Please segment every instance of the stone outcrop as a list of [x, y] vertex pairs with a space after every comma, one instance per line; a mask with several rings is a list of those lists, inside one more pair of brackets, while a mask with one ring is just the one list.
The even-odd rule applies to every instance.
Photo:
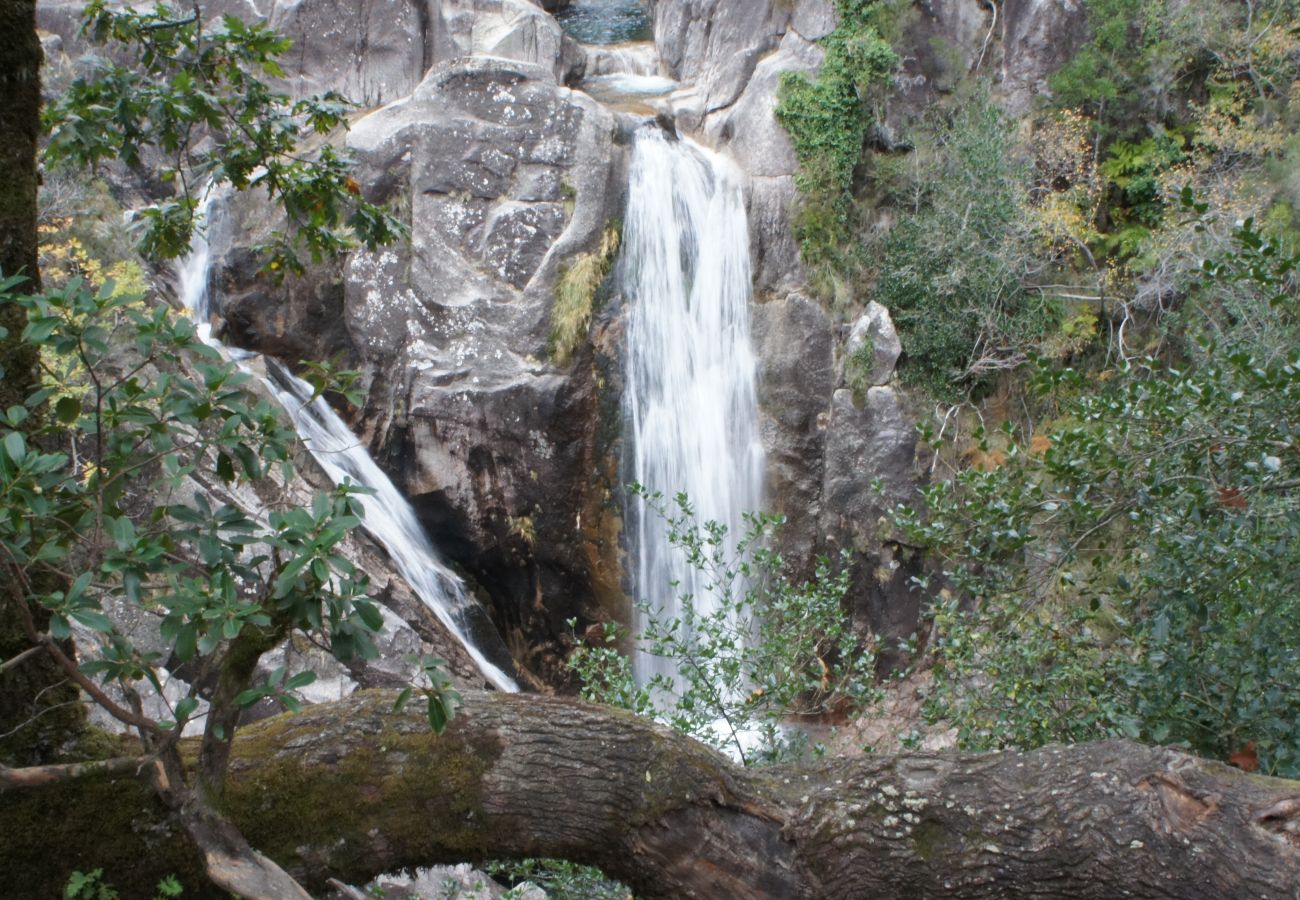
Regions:
[[[619, 210], [621, 179], [614, 117], [592, 99], [558, 86], [548, 69], [478, 58], [436, 68], [410, 99], [381, 111], [356, 126], [348, 140], [363, 161], [359, 174], [370, 189], [410, 205], [411, 243], [378, 254], [354, 254], [346, 271], [345, 306], [347, 326], [364, 369], [373, 373], [364, 428], [444, 551], [464, 564], [490, 594], [504, 626], [537, 655], [542, 635], [564, 635], [569, 616], [592, 617], [587, 563], [578, 550], [580, 522], [591, 480], [595, 403], [589, 367], [562, 371], [545, 361], [556, 280], [565, 261], [594, 245]], [[533, 663], [545, 670], [556, 661]]]
[[803, 562], [810, 561], [821, 546], [819, 514], [828, 423], [828, 400], [835, 386], [835, 337], [830, 319], [818, 302], [799, 292], [754, 307], [753, 341], [760, 368], [761, 435], [768, 455], [767, 498], [771, 509], [783, 513], [788, 520], [782, 534], [786, 557]]
[[390, 203], [406, 217], [411, 240], [374, 253], [356, 252], [343, 264], [316, 268], [305, 278], [278, 287], [255, 275], [248, 254], [234, 245], [275, 227], [260, 204], [234, 209], [236, 228], [213, 230], [240, 236], [218, 248], [226, 333], [239, 344], [290, 358], [327, 358], [338, 353], [367, 376], [368, 398], [356, 418], [376, 457], [412, 501], [438, 547], [475, 577], [515, 653], [538, 670], [555, 676], [568, 618], [613, 618], [617, 611], [594, 609], [591, 566], [609, 564], [588, 554], [580, 534], [603, 527], [587, 493], [594, 490], [597, 400], [590, 354], [563, 371], [548, 362], [548, 337], [557, 277], [566, 261], [594, 246], [620, 210], [623, 156], [614, 115], [590, 98], [559, 85], [553, 68], [490, 57], [458, 58], [435, 67], [410, 97], [386, 106], [355, 124], [347, 140], [360, 162], [355, 175], [371, 199]]

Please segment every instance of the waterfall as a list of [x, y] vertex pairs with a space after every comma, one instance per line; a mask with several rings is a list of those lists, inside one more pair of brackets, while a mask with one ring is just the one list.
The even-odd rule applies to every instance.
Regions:
[[[621, 270], [622, 289], [632, 305], [627, 330], [627, 372], [623, 407], [631, 428], [625, 475], [651, 491], [687, 493], [699, 523], [714, 521], [726, 527], [730, 542], [744, 534], [743, 514], [760, 508], [764, 455], [757, 428], [756, 363], [750, 340], [749, 304], [751, 281], [747, 222], [738, 173], [729, 162], [682, 138], [670, 138], [655, 126], [639, 131], [633, 151]], [[669, 542], [666, 524], [640, 500], [633, 500], [629, 518], [635, 563], [633, 588], [637, 599], [667, 620], [681, 615], [680, 596], [690, 594], [701, 613], [717, 607], [703, 578]], [[672, 662], [640, 653], [632, 665], [641, 684], [656, 674], [676, 676]], [[638, 625], [644, 625], [644, 613], [637, 611]]]
[[[386, 476], [353, 433], [322, 397], [313, 397], [314, 389], [273, 360], [267, 360], [267, 374], [261, 379], [291, 417], [306, 447], [336, 485], [347, 480], [374, 492], [358, 496], [364, 511], [363, 528], [385, 548], [397, 569], [418, 596], [467, 651], [486, 679], [501, 691], [516, 692], [519, 687], [503, 669], [489, 661], [469, 635], [493, 628], [481, 606], [470, 596], [462, 580], [441, 561], [409, 503]], [[211, 253], [206, 231], [211, 195], [202, 206], [189, 253], [177, 266], [177, 287], [180, 300], [195, 321], [202, 339], [244, 365], [254, 354], [221, 345], [211, 334], [208, 286]]]

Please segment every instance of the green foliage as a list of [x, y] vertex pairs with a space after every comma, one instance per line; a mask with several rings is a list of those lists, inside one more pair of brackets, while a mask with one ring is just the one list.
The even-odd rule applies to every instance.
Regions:
[[[231, 503], [214, 507], [190, 479], [205, 471], [228, 483], [261, 481], [278, 465], [289, 471], [289, 445], [293, 438], [270, 403], [247, 392], [248, 376], [198, 341], [193, 323], [162, 306], [146, 308], [108, 282], [93, 293], [76, 280], [46, 295], [15, 296], [12, 279], [0, 285], [0, 302], [21, 303], [29, 314], [22, 340], [39, 348], [48, 367], [48, 385], [0, 416], [0, 567], [23, 612], [38, 606], [49, 613], [49, 637], [67, 639], [74, 624], [94, 632], [101, 646], [79, 672], [127, 687], [145, 679], [161, 694], [160, 666], [202, 659], [218, 665], [240, 645], [272, 644], [295, 628], [324, 632], [339, 658], [375, 655], [371, 635], [383, 625], [379, 611], [364, 595], [366, 579], [340, 552], [339, 544], [362, 515], [352, 486], [317, 496], [311, 508], [274, 509], [263, 522]], [[104, 609], [123, 602], [156, 615], [167, 652], [142, 649], [112, 623]], [[267, 696], [294, 707], [293, 690], [308, 683], [309, 673], [286, 678], [282, 669], [259, 687], [244, 685], [235, 702], [243, 706]], [[159, 735], [176, 734], [198, 709], [194, 688], [162, 723], [144, 723]], [[43, 592], [33, 589], [51, 574], [62, 588]]]
[[1152, 126], [1173, 125], [1184, 101], [1182, 80], [1194, 69], [1207, 69], [1221, 26], [1219, 4], [1205, 0], [1183, 3], [1172, 0], [1093, 0], [1086, 5], [1090, 39], [1049, 81], [1057, 104], [1083, 110], [1095, 120], [1103, 142], [1116, 138], [1142, 139]]
[[291, 229], [276, 235], [270, 247], [269, 270], [302, 272], [301, 248], [315, 261], [361, 242], [370, 247], [392, 242], [404, 233], [403, 226], [384, 210], [366, 201], [349, 173], [353, 162], [326, 142], [309, 154], [300, 145], [305, 134], [324, 136], [344, 125], [350, 104], [334, 93], [295, 101], [272, 90], [263, 79], [284, 75], [276, 59], [288, 50], [291, 43], [264, 24], [247, 24], [227, 14], [213, 30], [205, 30], [196, 12], [191, 15], [161, 4], [149, 13], [109, 8], [103, 0], [94, 0], [87, 6], [85, 32], [94, 41], [128, 51], [134, 60], [128, 64], [103, 62], [92, 78], [79, 78], [46, 111], [49, 159], [90, 167], [114, 159], [133, 167], [158, 164], [158, 177], [177, 186], [177, 195], [140, 211], [142, 251], [148, 256], [170, 258], [184, 253], [189, 246], [201, 190], [227, 183], [239, 190], [261, 188], [286, 211]]
[[863, 155], [865, 135], [872, 118], [868, 100], [890, 77], [898, 64], [897, 56], [872, 24], [871, 11], [876, 4], [867, 0], [837, 0], [838, 27], [820, 42], [826, 58], [815, 80], [800, 72], [782, 73], [776, 116], [790, 135], [802, 169], [795, 179], [804, 199], [795, 223], [804, 262], [813, 267], [835, 264], [840, 258], [851, 234], [853, 174]]
[[880, 242], [874, 299], [888, 308], [901, 335], [906, 357], [900, 376], [945, 398], [998, 372], [1021, 364], [1062, 315], [1050, 298], [1029, 289], [1030, 278], [1043, 263], [1035, 258], [1033, 225], [1026, 209], [1026, 171], [1013, 158], [1009, 123], [983, 90], [948, 114], [939, 112], [917, 136], [917, 149], [886, 185], [900, 209], [900, 219]]
[[514, 891], [532, 885], [541, 888], [551, 900], [629, 900], [631, 893], [626, 887], [605, 877], [599, 869], [556, 859], [528, 859], [487, 863], [484, 870], [496, 880], [513, 886], [505, 897], [515, 897]]
[[636, 684], [629, 660], [613, 646], [626, 635], [609, 625], [602, 645], [581, 644], [568, 662], [584, 683], [584, 697], [654, 717], [749, 764], [800, 754], [804, 748], [782, 732], [782, 725], [797, 716], [815, 716], [861, 706], [874, 696], [874, 656], [863, 650], [842, 606], [848, 586], [848, 566], [833, 568], [829, 560], [819, 559], [813, 579], [796, 585], [786, 576], [783, 558], [768, 547], [781, 518], [763, 515], [750, 516], [748, 532], [734, 543], [724, 527], [712, 522], [699, 526], [685, 495], [675, 497], [677, 515], [670, 514], [661, 496], [634, 486], [634, 491], [666, 520], [671, 542], [709, 585], [709, 598], [681, 597], [682, 615], [670, 618], [661, 611], [642, 606], [646, 624], [632, 640], [643, 653], [675, 662], [680, 680], [658, 673], [645, 684]]
[[[117, 900], [120, 893], [105, 881], [102, 869], [96, 869], [89, 872], [74, 871], [69, 877], [63, 895], [66, 900]], [[176, 876], [168, 876], [160, 881], [156, 887], [155, 900], [169, 900], [183, 895], [183, 889]]]
[[394, 704], [394, 712], [400, 712], [408, 702], [414, 691], [419, 690], [426, 699], [426, 714], [431, 728], [437, 734], [442, 734], [453, 719], [462, 699], [460, 693], [454, 689], [452, 681], [446, 670], [446, 661], [438, 657], [426, 656], [418, 660], [422, 677], [426, 684], [416, 687], [403, 688]]
[[[897, 524], [943, 561], [946, 584], [935, 607], [937, 683], [931, 712], [952, 719], [969, 747], [1027, 746], [1119, 735], [1181, 745], [1220, 759], [1254, 741], [1262, 771], [1293, 777], [1300, 772], [1300, 598], [1293, 575], [1300, 563], [1300, 363], [1294, 343], [1267, 358], [1205, 332], [1195, 365], [1172, 369], [1154, 360], [1136, 361], [1100, 379], [1042, 368], [1036, 386], [1060, 408], [1050, 439], [1023, 444], [1011, 438], [1004, 464], [986, 471], [969, 470], [924, 490], [924, 514], [900, 510]], [[1246, 222], [1236, 230], [1236, 250], [1205, 266], [1208, 281], [1233, 284], [1260, 305], [1295, 319], [1299, 256], [1288, 254]]]
[[1166, 206], [1164, 192], [1160, 182], [1160, 177], [1188, 159], [1181, 142], [1169, 134], [1156, 138], [1149, 138], [1135, 143], [1119, 140], [1109, 145], [1106, 158], [1097, 169], [1112, 187], [1113, 199], [1107, 206], [1108, 232], [1099, 243], [1105, 252], [1117, 252], [1123, 256], [1135, 256], [1145, 236], [1162, 224]]

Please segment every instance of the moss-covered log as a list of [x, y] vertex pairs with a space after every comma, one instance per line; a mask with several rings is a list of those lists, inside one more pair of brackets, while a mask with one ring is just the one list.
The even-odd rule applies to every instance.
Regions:
[[[1295, 898], [1300, 881], [1300, 783], [1251, 776], [1171, 750], [1120, 742], [989, 755], [917, 754], [832, 761], [802, 767], [744, 770], [688, 739], [618, 711], [544, 697], [472, 693], [450, 731], [436, 738], [417, 712], [392, 713], [389, 693], [367, 693], [247, 728], [236, 742], [224, 807], [250, 841], [312, 887], [332, 876], [357, 882], [379, 871], [418, 864], [509, 856], [557, 856], [595, 864], [632, 884], [642, 897], [1143, 898]], [[0, 832], [40, 843], [42, 834], [79, 849], [78, 867], [116, 864], [93, 854], [96, 843], [154, 841], [153, 853], [171, 852], [171, 866], [185, 860], [156, 805], [103, 833], [100, 810], [88, 810], [73, 822], [42, 819], [50, 795], [40, 788], [6, 791], [0, 810]], [[86, 803], [142, 802], [126, 775], [116, 796], [101, 778]], [[49, 856], [22, 861], [36, 884], [41, 870], [68, 865]], [[18, 876], [19, 859], [7, 858], [0, 867]]]

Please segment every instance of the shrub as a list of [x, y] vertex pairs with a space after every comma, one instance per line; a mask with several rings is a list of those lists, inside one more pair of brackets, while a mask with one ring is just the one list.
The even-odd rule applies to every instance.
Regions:
[[820, 42], [826, 58], [815, 80], [802, 73], [788, 72], [781, 75], [776, 116], [791, 137], [801, 168], [795, 181], [804, 199], [794, 221], [804, 263], [812, 267], [836, 266], [852, 234], [852, 191], [854, 170], [861, 161], [866, 133], [872, 117], [868, 102], [879, 87], [887, 82], [899, 62], [896, 55], [872, 23], [871, 11], [876, 4], [867, 0], [837, 0], [838, 27]]
[[1026, 169], [1014, 161], [1009, 125], [983, 89], [950, 114], [937, 113], [917, 141], [917, 149], [888, 187], [902, 207], [899, 220], [874, 248], [879, 261], [873, 298], [888, 308], [900, 332], [907, 357], [899, 375], [943, 397], [976, 384], [995, 373], [1021, 364], [1061, 316], [1053, 298], [1028, 289], [1031, 278], [1043, 264], [1035, 255], [1037, 239], [1027, 209]]
[[[1221, 759], [1250, 745], [1264, 772], [1295, 777], [1300, 765], [1300, 596], [1293, 575], [1300, 563], [1300, 421], [1300, 357], [1293, 346], [1267, 359], [1203, 332], [1195, 365], [1176, 369], [1154, 360], [1136, 361], [1098, 378], [1040, 369], [1035, 384], [1059, 403], [1060, 417], [1036, 442], [1010, 440], [1003, 464], [930, 486], [924, 492], [923, 512], [900, 510], [896, 520], [908, 535], [943, 560], [945, 581], [935, 605], [937, 682], [930, 713], [952, 719], [969, 747], [1025, 746], [1119, 735], [1181, 745]], [[1205, 268], [1208, 282], [1233, 284], [1256, 304], [1295, 316], [1297, 255], [1288, 255], [1246, 223], [1236, 230], [1237, 250]]]
[[603, 233], [599, 247], [590, 253], [580, 254], [562, 267], [555, 289], [555, 302], [552, 312], [549, 351], [554, 362], [560, 366], [568, 365], [579, 346], [585, 341], [596, 306], [597, 291], [611, 269], [620, 245], [621, 233], [617, 225], [609, 225]]

